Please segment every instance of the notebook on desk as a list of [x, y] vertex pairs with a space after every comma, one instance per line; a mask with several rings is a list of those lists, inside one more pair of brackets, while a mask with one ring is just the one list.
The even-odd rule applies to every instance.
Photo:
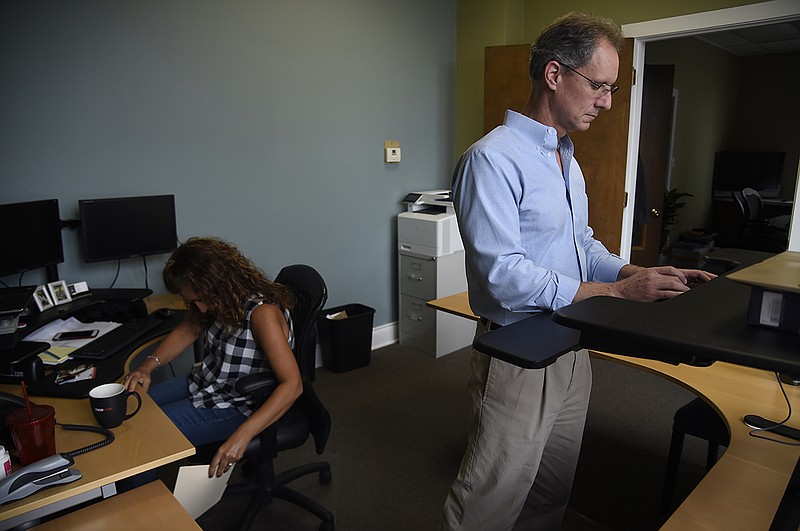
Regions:
[[787, 251], [745, 268], [729, 274], [728, 279], [751, 285], [747, 322], [752, 325], [780, 330], [800, 335], [800, 252]]
[[800, 293], [800, 252], [785, 251], [761, 262], [728, 274], [729, 279], [778, 291]]

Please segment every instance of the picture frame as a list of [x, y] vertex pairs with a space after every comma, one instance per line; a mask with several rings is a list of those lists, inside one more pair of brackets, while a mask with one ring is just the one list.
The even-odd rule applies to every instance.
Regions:
[[71, 302], [72, 298], [69, 292], [66, 282], [63, 279], [58, 281], [49, 283], [48, 286], [54, 304], [58, 305]]
[[45, 285], [41, 285], [36, 288], [34, 292], [34, 299], [38, 309], [41, 313], [46, 310], [55, 306], [47, 286]]

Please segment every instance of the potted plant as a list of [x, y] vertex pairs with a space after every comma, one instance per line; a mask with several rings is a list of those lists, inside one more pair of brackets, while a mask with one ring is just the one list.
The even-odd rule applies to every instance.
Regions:
[[685, 206], [685, 202], [680, 201], [684, 197], [693, 197], [693, 194], [681, 192], [676, 188], [668, 189], [664, 189], [664, 199], [660, 243], [660, 251], [662, 255], [667, 254], [670, 246], [669, 227], [677, 223], [677, 219], [680, 209]]

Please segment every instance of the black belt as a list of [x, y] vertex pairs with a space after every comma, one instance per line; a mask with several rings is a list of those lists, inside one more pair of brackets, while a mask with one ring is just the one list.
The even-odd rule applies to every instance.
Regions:
[[479, 320], [481, 324], [482, 324], [490, 331], [492, 331], [500, 328], [504, 326], [491, 321], [486, 318], [482, 317], [481, 316]]

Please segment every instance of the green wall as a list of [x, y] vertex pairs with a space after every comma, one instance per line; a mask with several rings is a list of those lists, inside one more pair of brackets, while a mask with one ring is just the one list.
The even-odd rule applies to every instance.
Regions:
[[[589, 0], [567, 0], [560, 2], [543, 2], [536, 0], [458, 0], [457, 60], [456, 115], [456, 157], [482, 135], [483, 89], [483, 55], [485, 46], [527, 43], [532, 42], [549, 22], [561, 15], [574, 10], [587, 11], [611, 18], [621, 25], [744, 5], [758, 2], [735, 0], [611, 0], [600, 3]], [[519, 17], [524, 20], [523, 29], [519, 30]]]

